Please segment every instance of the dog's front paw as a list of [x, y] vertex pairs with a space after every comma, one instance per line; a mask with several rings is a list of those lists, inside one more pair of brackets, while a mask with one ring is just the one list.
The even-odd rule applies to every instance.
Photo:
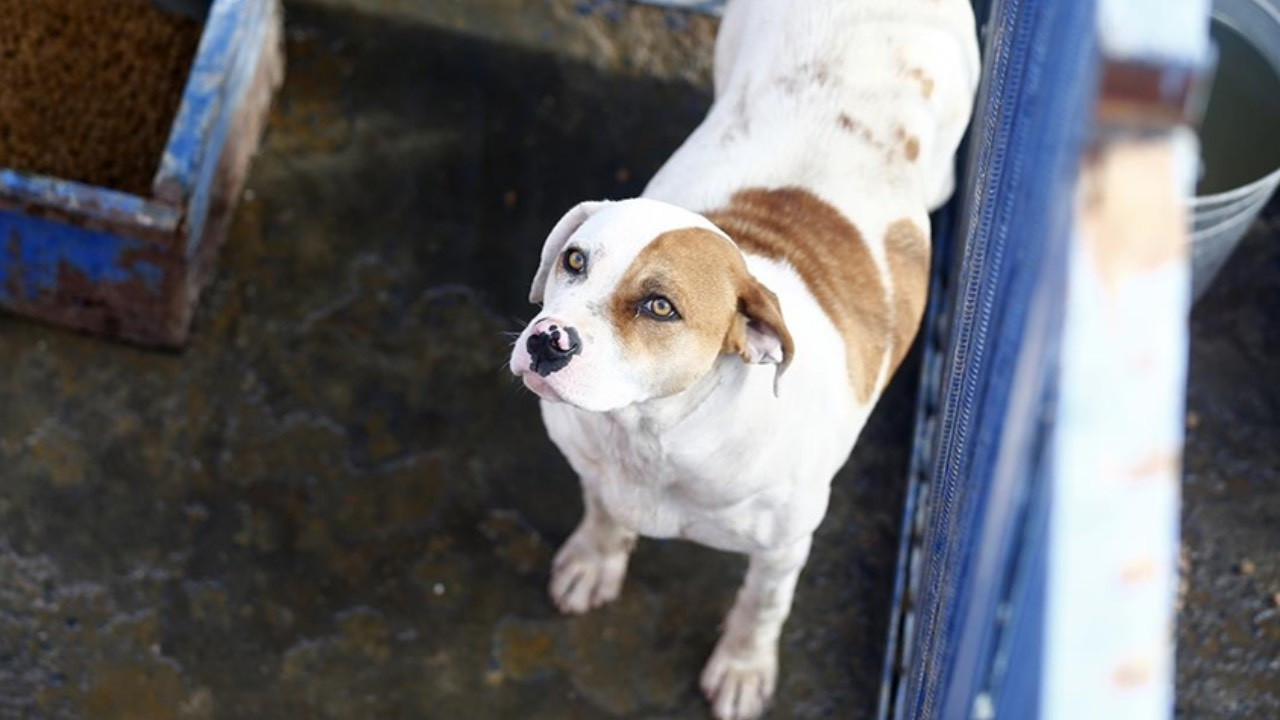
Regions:
[[550, 596], [560, 611], [567, 614], [580, 614], [610, 602], [619, 596], [625, 577], [629, 555], [625, 550], [605, 553], [594, 548], [576, 532], [561, 548], [554, 559], [550, 587]]
[[703, 672], [701, 679], [701, 687], [712, 708], [716, 720], [754, 720], [763, 714], [775, 690], [778, 666], [776, 646], [743, 651], [729, 649], [736, 644], [726, 637], [721, 639]]

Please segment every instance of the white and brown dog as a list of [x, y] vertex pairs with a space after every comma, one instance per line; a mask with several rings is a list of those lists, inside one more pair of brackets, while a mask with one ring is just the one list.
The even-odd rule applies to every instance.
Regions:
[[544, 308], [517, 341], [509, 368], [540, 396], [546, 428], [582, 481], [586, 516], [555, 557], [549, 593], [562, 612], [581, 613], [618, 597], [636, 537], [682, 538], [750, 556], [749, 570], [701, 682], [718, 718], [725, 720], [760, 716], [776, 686], [779, 638], [812, 537], [827, 509], [830, 481], [847, 458], [874, 404], [910, 345], [923, 314], [930, 264], [928, 213], [952, 194], [954, 153], [968, 123], [980, 68], [972, 10], [966, 0], [734, 0], [724, 16], [716, 46], [715, 101], [706, 119], [652, 180], [641, 199], [580, 203], [562, 218], [546, 240], [529, 298]]

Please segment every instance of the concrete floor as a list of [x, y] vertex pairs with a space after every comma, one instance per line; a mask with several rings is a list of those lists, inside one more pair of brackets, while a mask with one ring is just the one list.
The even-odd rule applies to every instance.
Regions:
[[1193, 312], [1184, 490], [1183, 527], [1187, 591], [1178, 629], [1178, 718], [1231, 718], [1268, 719], [1280, 717], [1280, 199], [1273, 199], [1270, 218], [1256, 225]]
[[[506, 332], [533, 312], [524, 299], [540, 240], [561, 212], [584, 197], [632, 195], [698, 120], [709, 99], [678, 62], [655, 74], [608, 71], [589, 51], [549, 54], [540, 30], [518, 47], [381, 14], [354, 14], [327, 1], [289, 8], [290, 73], [190, 349], [180, 355], [147, 353], [0, 316], [0, 718], [634, 718], [704, 718], [695, 682], [744, 565], [742, 560], [680, 543], [642, 542], [620, 602], [580, 619], [559, 618], [544, 595], [549, 558], [581, 512], [576, 481], [541, 429], [535, 401], [506, 376]], [[1195, 316], [1191, 405], [1200, 420], [1187, 445], [1190, 587], [1181, 632], [1179, 707], [1184, 718], [1280, 716], [1280, 623], [1272, 594], [1280, 591], [1276, 433], [1280, 418], [1276, 333], [1267, 324], [1280, 307], [1280, 244], [1263, 232], [1253, 236]], [[884, 398], [836, 487], [783, 639], [783, 673], [774, 718], [870, 718], [875, 704], [918, 364], [912, 359]], [[671, 33], [687, 42], [705, 30], [695, 25]]]
[[[620, 602], [579, 620], [558, 618], [545, 595], [550, 555], [580, 517], [577, 481], [544, 434], [535, 401], [506, 372], [507, 332], [532, 313], [526, 293], [540, 243], [560, 213], [584, 197], [633, 195], [705, 112], [708, 96], [685, 83], [603, 73], [592, 64], [327, 7], [296, 5], [289, 14], [290, 73], [190, 349], [180, 356], [143, 352], [0, 316], [0, 633], [0, 718], [704, 718], [696, 681], [744, 567], [742, 560], [680, 543], [642, 542]], [[867, 717], [875, 703], [909, 434], [912, 371], [869, 426], [857, 458], [841, 476], [784, 638], [777, 718]]]

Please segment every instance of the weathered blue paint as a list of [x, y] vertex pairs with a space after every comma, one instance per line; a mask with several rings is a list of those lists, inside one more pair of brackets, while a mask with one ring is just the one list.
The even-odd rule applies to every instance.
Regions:
[[211, 7], [186, 86], [154, 183], [156, 195], [174, 204], [181, 204], [190, 197], [195, 185], [197, 169], [209, 149], [209, 137], [219, 115], [223, 111], [225, 78], [233, 63], [241, 34], [238, 30], [239, 22], [262, 0], [217, 0]]
[[240, 12], [235, 14], [236, 24], [228, 41], [232, 49], [230, 63], [221, 67], [220, 100], [215, 111], [208, 119], [211, 124], [204, 135], [207, 146], [202, 153], [191, 177], [186, 180], [192, 184], [187, 213], [189, 229], [187, 240], [187, 255], [195, 252], [201, 235], [196, 230], [203, 230], [214, 195], [213, 185], [232, 127], [233, 120], [252, 82], [264, 50], [263, 38], [267, 33], [274, 9], [271, 3], [258, 1], [242, 4]]
[[637, 0], [642, 3], [676, 8], [713, 15], [721, 15], [728, 0]]
[[173, 233], [178, 227], [182, 216], [180, 210], [169, 205], [126, 193], [70, 181], [28, 174], [0, 168], [0, 202], [10, 202], [20, 207], [39, 207], [64, 210], [86, 220], [135, 225], [142, 229]]
[[112, 233], [21, 214], [0, 212], [0, 271], [0, 301], [35, 301], [58, 290], [61, 273], [65, 270], [80, 274], [86, 282], [97, 284], [122, 284], [140, 281], [147, 292], [159, 295], [164, 277], [164, 270], [154, 263], [132, 259], [128, 256], [145, 248], [145, 241]]

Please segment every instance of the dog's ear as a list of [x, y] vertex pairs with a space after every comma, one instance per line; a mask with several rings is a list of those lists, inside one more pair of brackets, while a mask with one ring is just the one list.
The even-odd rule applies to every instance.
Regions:
[[556, 224], [545, 241], [541, 254], [540, 265], [532, 281], [529, 298], [531, 303], [539, 304], [543, 302], [546, 283], [558, 257], [568, 240], [589, 217], [609, 202], [607, 201], [585, 201], [570, 209]]
[[775, 365], [774, 391], [777, 396], [779, 380], [792, 361], [794, 354], [794, 343], [783, 318], [779, 302], [775, 294], [753, 277], [748, 274], [740, 284], [738, 295], [738, 312], [726, 337], [723, 352], [738, 354], [746, 363]]

